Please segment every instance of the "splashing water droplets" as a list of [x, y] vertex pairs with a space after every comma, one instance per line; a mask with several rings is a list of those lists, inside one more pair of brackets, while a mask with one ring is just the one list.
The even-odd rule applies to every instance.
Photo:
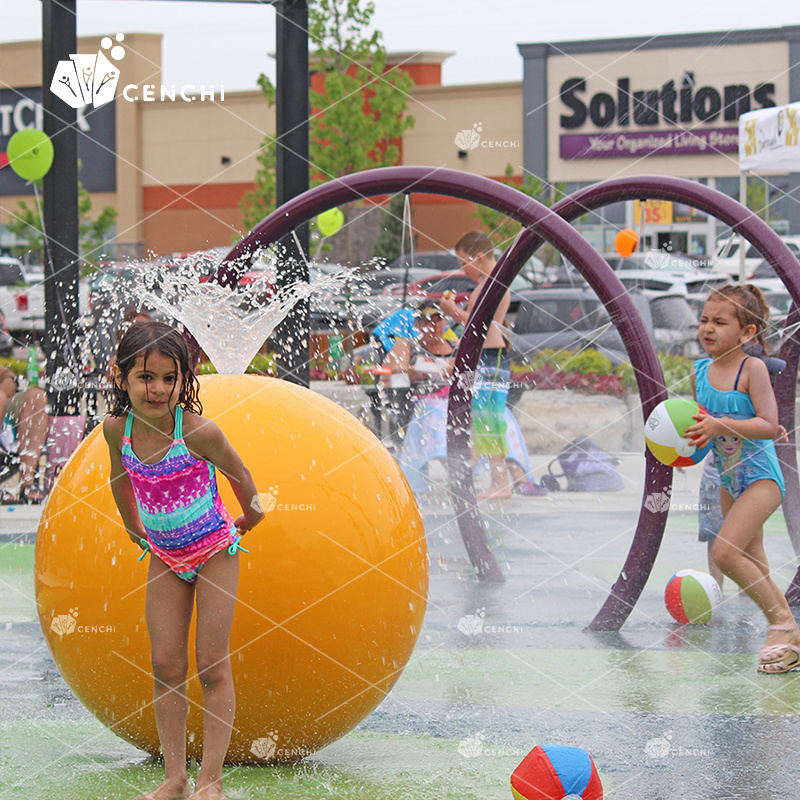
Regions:
[[278, 263], [274, 260], [248, 284], [230, 288], [211, 281], [201, 282], [195, 267], [197, 257], [180, 261], [172, 269], [161, 271], [158, 276], [158, 289], [153, 284], [154, 275], [146, 270], [137, 275], [137, 296], [145, 303], [182, 322], [195, 337], [203, 350], [220, 373], [239, 374], [244, 372], [265, 341], [298, 303], [317, 294], [327, 294], [338, 290], [346, 279], [352, 277], [353, 271], [345, 269], [317, 278], [311, 283], [298, 281], [286, 289], [276, 290], [274, 284]]

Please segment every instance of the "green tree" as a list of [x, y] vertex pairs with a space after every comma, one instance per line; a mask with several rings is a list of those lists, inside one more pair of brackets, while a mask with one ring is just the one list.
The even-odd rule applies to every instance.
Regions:
[[[80, 255], [83, 262], [82, 272], [92, 271], [93, 265], [104, 252], [105, 236], [116, 221], [118, 213], [112, 206], [105, 206], [96, 218], [92, 220], [91, 213], [93, 205], [90, 194], [79, 181], [78, 211], [79, 215], [79, 245]], [[39, 263], [44, 263], [42, 220], [36, 206], [20, 200], [12, 220], [7, 221], [6, 226], [15, 236], [24, 241], [24, 244], [13, 248], [13, 254], [20, 256], [28, 254], [32, 260]]]
[[[358, 0], [313, 0], [309, 5], [309, 35], [314, 51], [311, 57], [313, 69], [324, 75], [324, 92], [310, 91], [310, 181], [312, 186], [366, 169], [395, 164], [400, 156], [396, 140], [414, 124], [414, 118], [406, 114], [407, 98], [413, 82], [408, 74], [398, 69], [386, 70], [386, 53], [380, 31], [369, 31], [375, 3]], [[255, 189], [244, 197], [241, 206], [246, 224], [251, 226], [275, 208], [274, 136], [267, 136], [262, 145]], [[258, 81], [268, 103], [274, 104], [275, 87], [263, 73]], [[341, 235], [348, 235], [347, 221], [348, 209], [344, 207], [345, 225]]]
[[[275, 139], [274, 135], [265, 137], [256, 159], [259, 165], [255, 178], [255, 187], [245, 194], [239, 206], [243, 214], [243, 221], [247, 229], [251, 229], [276, 207], [276, 183], [275, 170], [276, 162]], [[266, 75], [260, 74], [258, 83], [270, 108], [275, 105], [275, 87]], [[238, 242], [240, 235], [234, 234], [233, 240]]]
[[[763, 220], [769, 223], [777, 218], [774, 205], [776, 197], [780, 196], [780, 191], [774, 190], [771, 197], [768, 201], [767, 181], [756, 176], [747, 177], [747, 207]], [[737, 199], [741, 200], [738, 196], [737, 191]]]
[[[511, 244], [522, 228], [521, 224], [507, 215], [494, 209], [478, 205], [473, 215], [487, 229], [487, 233], [498, 248], [505, 249]], [[564, 196], [566, 187], [564, 183], [548, 184], [537, 177], [525, 175], [521, 183], [513, 179], [513, 166], [509, 163], [506, 168], [504, 177], [499, 181], [518, 190], [549, 207], [554, 204]], [[559, 260], [558, 250], [546, 243], [537, 251], [537, 255], [547, 266]]]

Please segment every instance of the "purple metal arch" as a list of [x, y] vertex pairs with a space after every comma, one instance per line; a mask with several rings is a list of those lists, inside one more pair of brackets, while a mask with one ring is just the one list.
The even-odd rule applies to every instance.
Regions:
[[[535, 229], [579, 268], [608, 310], [620, 333], [634, 368], [645, 416], [667, 395], [659, 362], [644, 325], [626, 291], [613, 271], [592, 247], [563, 219], [548, 208], [510, 187], [487, 178], [450, 170], [419, 167], [390, 167], [361, 172], [317, 187], [291, 200], [268, 216], [229, 252], [220, 268], [218, 279], [225, 286], [235, 282], [237, 271], [229, 262], [236, 261], [240, 267], [256, 249], [278, 241], [300, 223], [333, 206], [380, 194], [413, 192], [443, 194], [463, 198], [494, 208]], [[466, 548], [480, 579], [488, 581], [505, 580], [488, 545], [476, 502], [469, 467], [469, 447], [471, 424], [471, 383], [461, 377], [474, 374], [489, 323], [508, 283], [525, 261], [515, 256], [498, 265], [477, 302], [458, 349], [448, 412], [448, 452], [451, 462], [451, 480], [457, 517]], [[672, 470], [654, 461], [648, 472], [648, 491], [654, 486], [660, 491], [671, 485]], [[655, 531], [648, 537], [660, 540], [666, 519], [666, 514], [653, 514], [643, 508], [646, 522]], [[622, 622], [630, 611], [632, 604], [626, 608]], [[501, 276], [498, 267], [507, 271]]]
[[[787, 325], [800, 320], [800, 267], [795, 256], [767, 224], [732, 198], [700, 184], [682, 179], [659, 176], [641, 176], [611, 180], [593, 185], [568, 196], [553, 207], [553, 211], [569, 221], [607, 204], [634, 199], [661, 199], [687, 203], [722, 220], [751, 242], [773, 266], [792, 296], [794, 303]], [[648, 521], [643, 510], [626, 562], [605, 603], [589, 626], [593, 630], [618, 630], [627, 618], [649, 577], [662, 538], [666, 518]], [[778, 446], [778, 453], [786, 484], [784, 511], [795, 551], [800, 551], [800, 496], [794, 432], [795, 394], [800, 346], [799, 338], [791, 337], [782, 343], [780, 355], [787, 360], [787, 368], [776, 378], [775, 387], [781, 422], [790, 432], [789, 443]], [[542, 243], [542, 238], [529, 230], [524, 232], [515, 245], [515, 260], [523, 263]], [[488, 302], [473, 314], [467, 326], [484, 326], [497, 306]], [[800, 569], [786, 594], [790, 604], [800, 605]], [[510, 269], [503, 269], [502, 258], [494, 273], [499, 284], [508, 284]], [[657, 489], [650, 479], [652, 460], [648, 450], [646, 492]], [[646, 420], [649, 410], [643, 409]]]

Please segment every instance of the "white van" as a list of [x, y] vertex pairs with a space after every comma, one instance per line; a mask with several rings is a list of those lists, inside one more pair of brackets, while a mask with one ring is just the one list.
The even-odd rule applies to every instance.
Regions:
[[[740, 271], [740, 236], [734, 236], [732, 242], [730, 237], [718, 241], [712, 259], [712, 267], [714, 271], [719, 272], [738, 278]], [[763, 255], [751, 244], [747, 240], [743, 240], [746, 246], [745, 257], [745, 278], [749, 278], [754, 269], [764, 260]], [[800, 236], [792, 236], [788, 235], [780, 237], [794, 254], [800, 258]], [[731, 247], [726, 252], [729, 242]]]

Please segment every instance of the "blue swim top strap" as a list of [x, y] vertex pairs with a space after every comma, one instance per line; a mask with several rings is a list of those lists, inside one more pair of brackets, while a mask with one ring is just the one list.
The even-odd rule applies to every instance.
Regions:
[[[174, 428], [173, 438], [179, 440], [183, 438], [182, 428], [183, 416], [183, 412], [182, 407], [178, 405], [175, 409]], [[132, 432], [132, 427], [134, 419], [134, 414], [132, 408], [128, 413], [125, 427], [124, 436], [130, 439]]]
[[737, 374], [734, 385], [734, 391], [738, 390], [738, 384], [742, 371], [743, 367], [745, 363], [751, 356], [746, 356], [744, 360], [741, 362], [740, 367]]
[[173, 438], [177, 440], [183, 439], [182, 425], [183, 419], [183, 408], [178, 404], [175, 409], [174, 430]]

